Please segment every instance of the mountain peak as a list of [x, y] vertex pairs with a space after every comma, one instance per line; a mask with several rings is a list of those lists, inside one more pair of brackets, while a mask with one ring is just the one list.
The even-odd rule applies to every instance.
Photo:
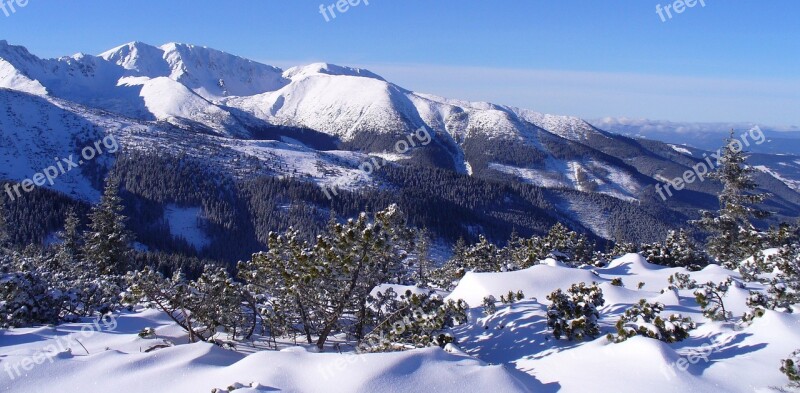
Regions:
[[292, 67], [282, 74], [285, 78], [295, 80], [304, 78], [308, 76], [317, 75], [347, 76], [368, 78], [380, 80], [385, 82], [386, 80], [382, 77], [368, 70], [360, 68], [354, 68], [321, 62], [300, 66]]
[[167, 75], [170, 73], [169, 66], [164, 59], [164, 51], [159, 48], [153, 46], [142, 42], [134, 41], [112, 49], [99, 55], [100, 58], [118, 65], [138, 76], [146, 76], [153, 77], [161, 75]]

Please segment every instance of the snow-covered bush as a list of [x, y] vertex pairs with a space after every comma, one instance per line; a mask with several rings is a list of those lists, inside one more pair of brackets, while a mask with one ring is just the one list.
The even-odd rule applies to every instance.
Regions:
[[695, 300], [701, 306], [704, 315], [710, 319], [718, 321], [727, 321], [732, 317], [732, 313], [726, 310], [723, 299], [734, 280], [730, 277], [724, 281], [716, 283], [710, 281], [704, 284], [699, 284], [687, 274], [676, 273], [667, 279], [670, 284], [669, 289], [673, 289], [694, 290]]
[[0, 255], [0, 328], [7, 328], [27, 326], [33, 324], [50, 324], [59, 322], [62, 303], [66, 300], [64, 294], [59, 290], [51, 286], [47, 273], [41, 269], [31, 260], [18, 254], [6, 255]]
[[800, 302], [800, 244], [784, 246], [779, 253], [770, 259], [779, 273], [769, 281], [769, 287], [766, 293], [752, 291], [747, 304], [753, 307], [762, 307], [768, 309], [781, 311], [794, 312]]
[[483, 305], [483, 314], [487, 316], [495, 314], [497, 311], [496, 304], [497, 300], [492, 294], [483, 298], [482, 307]]
[[75, 320], [79, 317], [84, 317], [111, 312], [123, 306], [121, 295], [124, 287], [122, 278], [114, 275], [101, 275], [86, 262], [60, 263], [58, 256], [31, 249], [27, 256], [16, 252], [0, 251], [0, 327], [18, 327], [45, 323], [49, 324]]
[[800, 387], [800, 350], [796, 350], [788, 359], [782, 359], [781, 364], [780, 371], [786, 375], [792, 385], [796, 387]]
[[453, 343], [455, 339], [447, 330], [452, 327], [467, 322], [468, 305], [462, 300], [456, 301], [450, 300], [446, 301], [440, 296], [433, 293], [421, 294], [413, 294], [408, 292], [396, 303], [392, 304], [391, 308], [395, 310], [374, 327], [372, 331], [359, 343], [359, 350], [369, 352], [377, 352], [394, 351], [412, 348], [420, 348], [434, 345], [442, 347], [449, 343]]
[[188, 281], [181, 273], [177, 273], [169, 280], [148, 267], [141, 271], [129, 273], [128, 278], [130, 285], [127, 301], [141, 303], [165, 312], [171, 319], [188, 333], [191, 342], [208, 341], [221, 329], [235, 336], [239, 334], [246, 338], [254, 332], [256, 322], [254, 312], [248, 312], [243, 305], [244, 297], [241, 286], [230, 278], [223, 269], [208, 269], [196, 282]]
[[547, 310], [547, 326], [552, 329], [555, 337], [559, 339], [563, 336], [570, 340], [582, 340], [587, 337], [597, 337], [600, 333], [598, 324], [599, 314], [597, 307], [604, 305], [603, 292], [595, 283], [588, 287], [585, 283], [571, 285], [565, 294], [560, 288], [546, 297], [551, 303]]
[[696, 281], [691, 278], [689, 274], [676, 273], [671, 276], [668, 279], [669, 286], [668, 289], [696, 289], [697, 285]]
[[139, 338], [147, 339], [154, 338], [156, 335], [155, 329], [151, 327], [144, 327], [138, 334]]
[[512, 304], [516, 302], [524, 299], [524, 294], [522, 290], [518, 290], [515, 294], [513, 291], [509, 291], [506, 295], [501, 295], [500, 301], [504, 304]]
[[697, 288], [694, 293], [695, 299], [702, 309], [704, 316], [712, 320], [719, 321], [727, 321], [732, 317], [732, 313], [726, 310], [723, 300], [733, 280], [729, 278], [725, 281], [718, 283], [709, 282]]
[[633, 336], [640, 335], [670, 343], [681, 341], [689, 336], [688, 332], [696, 327], [695, 323], [688, 317], [684, 317], [679, 314], [673, 314], [664, 319], [660, 314], [664, 309], [663, 303], [648, 303], [645, 299], [641, 299], [638, 303], [629, 308], [625, 312], [616, 323], [617, 333], [616, 337], [611, 334], [608, 335], [608, 339], [618, 343], [624, 341]]
[[592, 263], [594, 254], [594, 244], [590, 242], [587, 236], [570, 230], [561, 223], [556, 223], [545, 237], [534, 236], [529, 238], [522, 238], [513, 233], [505, 247], [499, 248], [481, 234], [477, 243], [467, 246], [462, 239], [454, 246], [452, 258], [440, 269], [435, 274], [444, 280], [443, 288], [450, 288], [452, 282], [458, 280], [468, 271], [481, 272], [497, 272], [510, 271], [528, 268], [547, 258], [552, 258], [572, 266], [578, 266]]
[[[312, 245], [299, 240], [299, 234], [291, 229], [284, 235], [271, 233], [268, 240], [269, 251], [254, 255], [251, 261], [239, 264], [239, 276], [248, 283], [248, 290], [269, 303], [261, 305], [261, 309], [268, 311], [267, 320], [278, 325], [278, 331], [290, 331], [299, 328], [305, 335], [308, 342], [313, 343], [313, 335], [317, 336], [316, 345], [321, 350], [330, 335], [354, 325], [356, 337], [362, 337], [369, 318], [367, 306], [371, 292], [377, 285], [388, 282], [402, 274], [408, 254], [407, 250], [410, 231], [406, 228], [404, 214], [393, 204], [384, 211], [377, 212], [372, 219], [363, 213], [343, 224], [331, 223], [326, 233], [320, 235]], [[344, 321], [350, 316], [355, 316], [356, 322]]]
[[641, 254], [651, 263], [664, 266], [675, 267], [684, 267], [690, 270], [700, 270], [709, 263], [705, 255], [697, 246], [688, 234], [682, 228], [679, 232], [671, 231], [668, 234], [664, 243], [644, 244], [641, 248]]

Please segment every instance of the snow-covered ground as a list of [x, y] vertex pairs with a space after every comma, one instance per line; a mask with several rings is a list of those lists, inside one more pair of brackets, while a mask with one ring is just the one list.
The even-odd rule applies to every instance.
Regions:
[[[0, 368], [0, 390], [12, 392], [182, 392], [191, 393], [210, 392], [215, 388], [225, 389], [238, 384], [248, 386], [235, 392], [409, 392], [413, 391], [448, 392], [482, 391], [503, 392], [525, 392], [527, 388], [501, 365], [489, 365], [472, 357], [435, 348], [404, 352], [364, 355], [308, 352], [304, 347], [290, 347], [280, 351], [258, 350], [245, 345], [237, 352], [206, 343], [187, 344], [186, 335], [163, 314], [152, 310], [120, 314], [113, 320], [80, 323], [0, 332]], [[157, 338], [140, 338], [137, 333], [147, 326], [156, 329]], [[146, 352], [150, 348], [168, 341], [176, 345]]]
[[164, 214], [170, 229], [170, 233], [174, 236], [181, 237], [196, 249], [201, 250], [211, 242], [205, 234], [200, 223], [202, 219], [202, 207], [192, 207], [186, 208], [173, 205], [166, 205]]
[[[319, 353], [286, 342], [280, 351], [267, 350], [263, 341], [239, 342], [235, 351], [204, 343], [189, 344], [186, 335], [163, 314], [149, 309], [119, 314], [112, 320], [0, 331], [0, 391], [19, 392], [211, 392], [213, 388], [242, 387], [235, 392], [640, 392], [767, 392], [788, 382], [779, 371], [780, 361], [800, 346], [800, 315], [768, 311], [749, 326], [733, 322], [713, 322], [704, 317], [691, 292], [667, 290], [667, 278], [675, 273], [689, 273], [697, 282], [739, 280], [738, 274], [713, 265], [697, 272], [648, 264], [640, 255], [629, 254], [612, 262], [607, 268], [574, 269], [550, 260], [526, 270], [503, 273], [468, 273], [448, 297], [466, 299], [472, 306], [470, 322], [453, 330], [461, 348], [433, 348], [381, 354]], [[601, 311], [602, 336], [585, 342], [555, 340], [546, 325], [547, 293], [581, 282], [598, 281], [606, 302]], [[666, 312], [690, 316], [698, 326], [685, 341], [669, 344], [654, 339], [635, 337], [616, 345], [603, 336], [616, 330], [613, 325], [625, 309], [640, 299], [664, 303]], [[479, 306], [484, 296], [505, 294], [509, 291], [523, 290], [526, 299], [510, 305], [499, 305], [496, 314], [484, 316]], [[749, 289], [762, 289], [751, 284], [733, 285], [724, 299], [726, 307], [737, 317], [747, 310], [745, 302]], [[156, 338], [141, 338], [136, 334], [147, 326], [155, 329]], [[623, 287], [611, 285], [613, 278], [622, 278]], [[147, 349], [167, 342], [171, 345], [151, 351]]]

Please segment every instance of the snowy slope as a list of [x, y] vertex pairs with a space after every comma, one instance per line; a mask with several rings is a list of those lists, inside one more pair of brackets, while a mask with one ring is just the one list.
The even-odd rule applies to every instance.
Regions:
[[[767, 392], [773, 387], [785, 386], [788, 381], [778, 369], [781, 361], [800, 345], [800, 316], [769, 311], [750, 326], [711, 321], [703, 316], [690, 290], [660, 292], [668, 285], [667, 278], [676, 272], [687, 273], [699, 282], [720, 282], [731, 276], [738, 280], [739, 274], [713, 265], [699, 272], [689, 272], [681, 268], [666, 268], [648, 263], [638, 254], [629, 254], [614, 261], [606, 268], [590, 270], [544, 265], [521, 271], [502, 273], [468, 273], [449, 298], [469, 298], [472, 305], [481, 304], [482, 297], [491, 294], [495, 296], [522, 289], [527, 299], [509, 306], [498, 305], [497, 314], [485, 316], [473, 309], [474, 322], [457, 328], [456, 335], [467, 353], [489, 362], [512, 365], [529, 378], [520, 378], [536, 391], [581, 392], [585, 391], [612, 392]], [[549, 303], [544, 295], [575, 282], [599, 282], [607, 303], [600, 309], [602, 333], [597, 339], [586, 342], [554, 340], [546, 325], [546, 308]], [[640, 299], [664, 303], [668, 313], [678, 312], [693, 319], [699, 325], [686, 340], [671, 344], [637, 336], [619, 344], [610, 343], [603, 335], [615, 331], [614, 324], [624, 310]], [[732, 287], [724, 299], [726, 307], [738, 317], [747, 309], [745, 303], [749, 289], [764, 289], [755, 283], [745, 288]], [[608, 282], [614, 278], [621, 278], [625, 287], [615, 287]], [[645, 285], [637, 290], [640, 282]]]
[[[81, 149], [111, 134], [120, 145], [118, 152], [101, 156], [93, 161], [103, 165], [110, 165], [117, 154], [136, 151], [152, 153], [154, 146], [159, 146], [159, 154], [184, 155], [195, 158], [220, 171], [238, 178], [246, 178], [267, 173], [276, 176], [297, 176], [327, 187], [335, 185], [341, 189], [352, 189], [368, 186], [382, 186], [369, 174], [359, 169], [359, 165], [369, 159], [368, 155], [346, 151], [334, 151], [322, 152], [293, 143], [236, 139], [200, 133], [167, 124], [147, 122], [115, 115], [58, 99], [33, 95], [0, 88], [0, 105], [8, 109], [0, 113], [0, 174], [0, 178], [20, 182], [56, 163], [55, 158], [79, 157]], [[99, 199], [99, 193], [78, 167], [59, 177], [52, 186], [48, 184], [44, 186], [83, 200], [92, 201]], [[187, 92], [198, 99], [204, 100], [191, 92]], [[253, 159], [261, 166], [253, 166]]]
[[[293, 392], [454, 392], [475, 391], [505, 393], [531, 391], [501, 366], [491, 365], [463, 355], [447, 353], [439, 348], [397, 353], [357, 355], [332, 353], [311, 353], [300, 347], [290, 347], [281, 351], [264, 351], [249, 354], [222, 349], [212, 344], [203, 343], [187, 344], [187, 338], [162, 314], [153, 310], [119, 315], [114, 322], [94, 324], [90, 321], [51, 328], [19, 329], [0, 333], [2, 363], [15, 365], [27, 358], [57, 352], [61, 353], [21, 374], [0, 372], [0, 385], [4, 391], [21, 393], [106, 391], [198, 393], [227, 388], [238, 384], [248, 386], [234, 391], [243, 393], [280, 391]], [[156, 328], [158, 339], [142, 339], [136, 334], [144, 327]], [[163, 342], [168, 340], [178, 345], [145, 353], [146, 349]]]
[[170, 43], [157, 47], [138, 42], [126, 44], [103, 53], [99, 57], [124, 68], [129, 76], [145, 76], [150, 78], [167, 77], [184, 85], [199, 95], [210, 100], [231, 95], [246, 96], [276, 90], [286, 83], [279, 69], [209, 48], [177, 43]]

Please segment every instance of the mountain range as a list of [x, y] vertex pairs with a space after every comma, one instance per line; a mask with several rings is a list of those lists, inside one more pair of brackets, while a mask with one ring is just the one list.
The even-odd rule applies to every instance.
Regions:
[[[484, 233], [498, 241], [514, 230], [524, 234], [540, 233], [559, 221], [599, 241], [656, 241], [697, 214], [698, 209], [714, 209], [720, 185], [711, 181], [692, 183], [665, 202], [656, 195], [655, 184], [680, 176], [701, 160], [713, 146], [662, 142], [644, 138], [629, 127], [625, 136], [603, 130], [603, 124], [619, 128], [619, 122], [588, 122], [575, 117], [551, 115], [505, 105], [465, 101], [409, 91], [367, 70], [317, 62], [284, 70], [205, 47], [174, 43], [157, 47], [135, 41], [96, 55], [80, 55], [42, 60], [23, 47], [0, 41], [0, 179], [18, 183], [52, 164], [54, 157], [67, 157], [109, 134], [117, 138], [122, 148], [115, 156], [107, 155], [59, 178], [53, 185], [38, 191], [37, 200], [56, 200], [85, 206], [98, 198], [105, 173], [116, 170], [122, 177], [132, 223], [144, 248], [181, 249], [221, 259], [233, 259], [263, 247], [266, 232], [312, 219], [323, 225], [331, 214], [342, 217], [351, 212], [399, 201], [415, 225], [429, 227], [443, 243]], [[776, 213], [775, 220], [795, 219], [800, 213], [800, 157], [788, 154], [754, 154], [759, 187], [773, 195], [767, 207]], [[16, 239], [45, 241], [60, 225], [56, 213], [42, 225], [17, 232]], [[423, 128], [431, 141], [398, 151], [398, 143]], [[32, 200], [11, 207], [18, 220], [31, 219]], [[235, 252], [223, 243], [233, 236], [239, 243]], [[341, 191], [330, 199], [324, 197], [326, 188]]]

